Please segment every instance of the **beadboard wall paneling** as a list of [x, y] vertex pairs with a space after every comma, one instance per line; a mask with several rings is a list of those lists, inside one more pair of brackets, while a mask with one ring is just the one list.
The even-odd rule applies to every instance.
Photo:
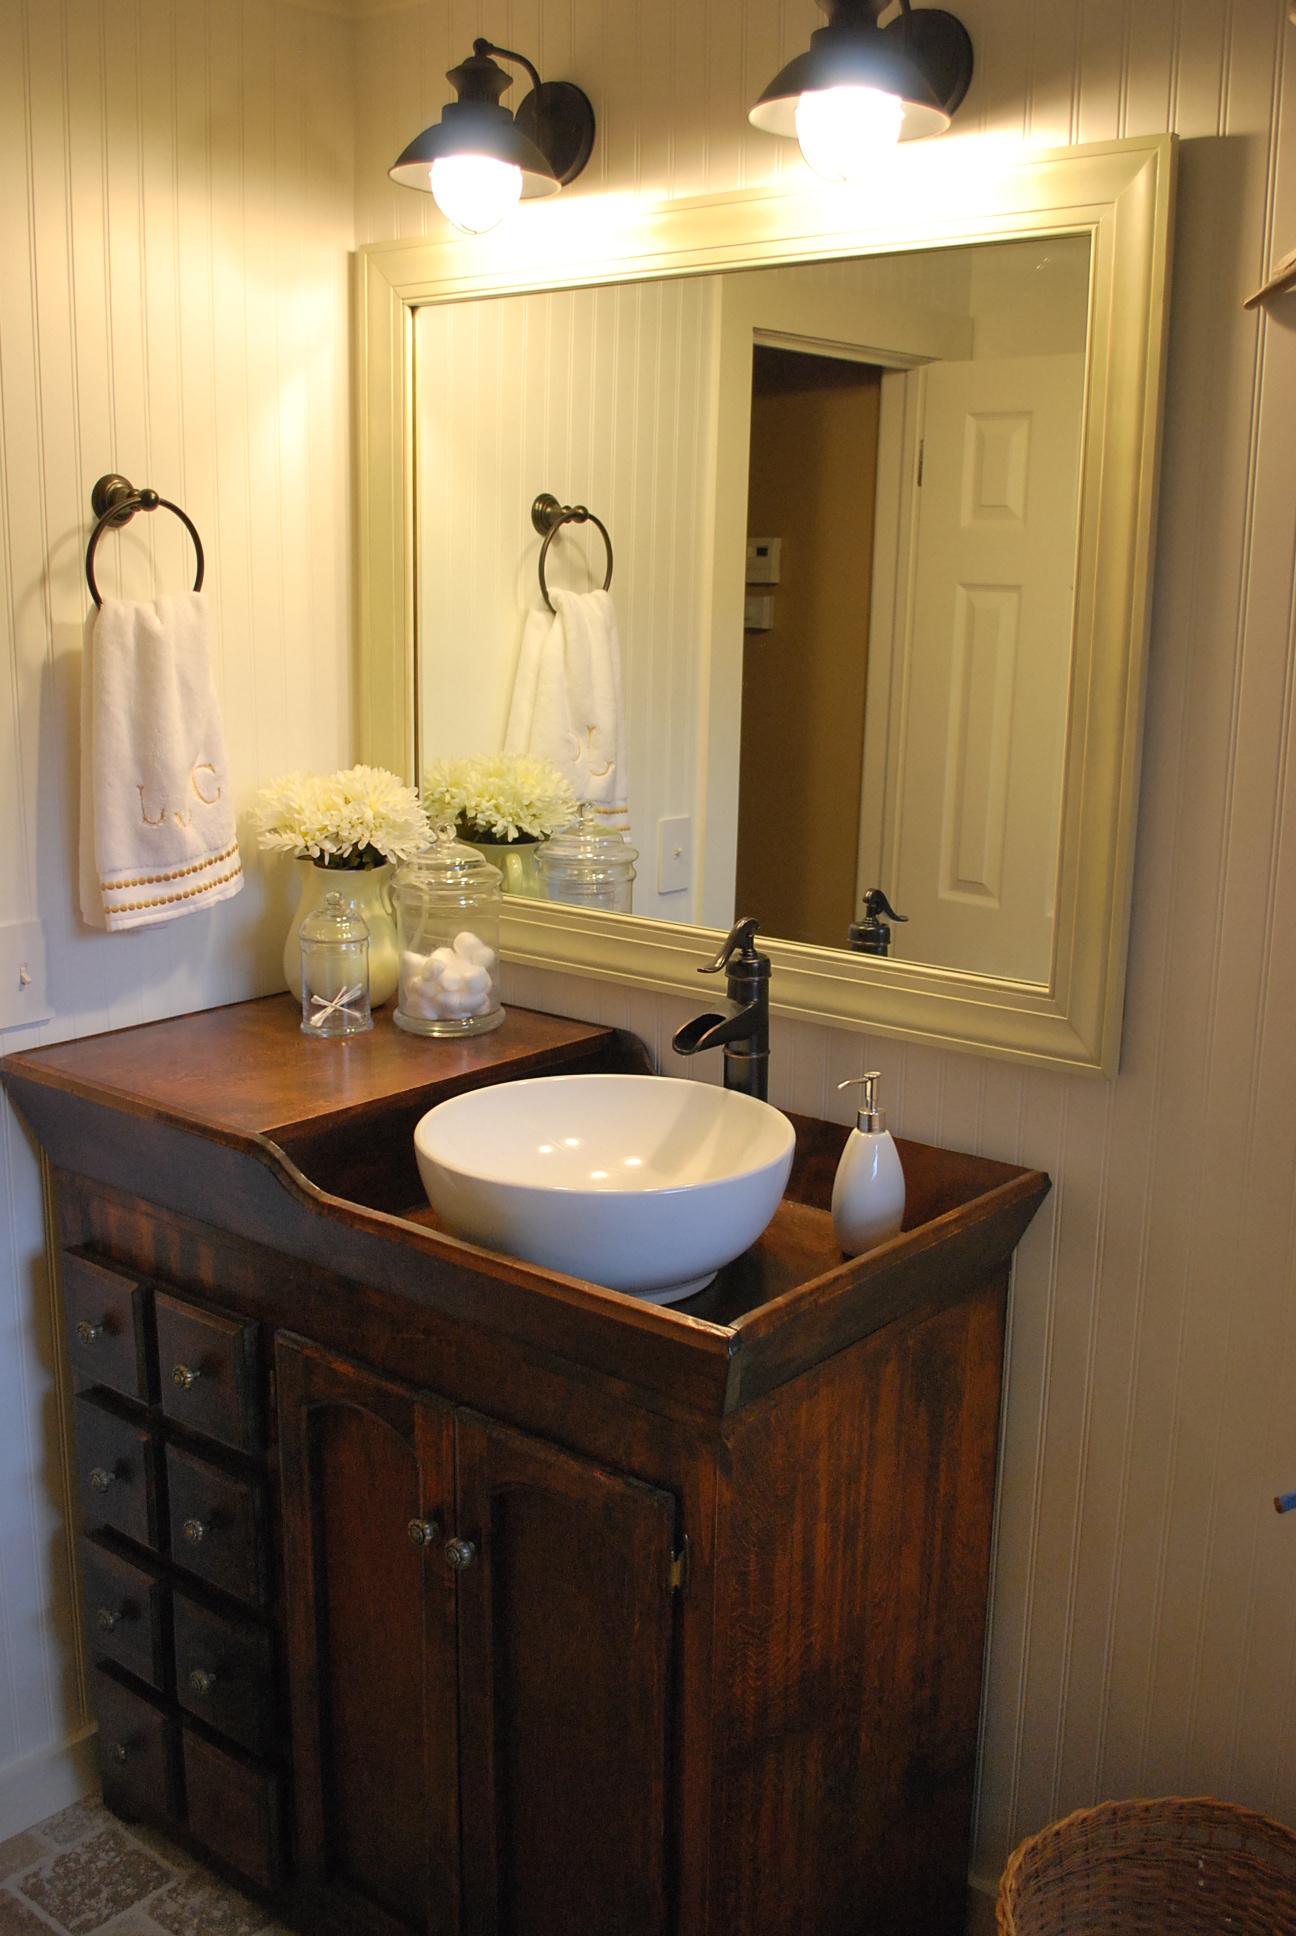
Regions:
[[[989, 1883], [1022, 1833], [1096, 1796], [1207, 1789], [1296, 1819], [1296, 1525], [1273, 1514], [1272, 1494], [1296, 1482], [1296, 1114], [1291, 1105], [1296, 1035], [1290, 992], [1296, 967], [1296, 804], [1289, 781], [1296, 594], [1295, 298], [1246, 315], [1240, 299], [1296, 238], [1296, 93], [1286, 0], [960, 0], [976, 48], [977, 74], [957, 127], [1044, 145], [1175, 129], [1183, 138], [1156, 594], [1123, 1071], [1114, 1085], [1031, 1072], [798, 1023], [774, 1026], [774, 1100], [843, 1118], [835, 1081], [878, 1066], [893, 1120], [905, 1133], [1047, 1168], [1056, 1187], [1019, 1251], [1013, 1294], [975, 1861]], [[360, 241], [421, 232], [440, 219], [429, 199], [392, 189], [384, 170], [447, 97], [442, 74], [482, 31], [587, 87], [600, 118], [599, 147], [576, 193], [687, 193], [772, 181], [800, 163], [746, 128], [746, 105], [821, 18], [807, 0], [603, 5], [603, 0], [460, 0], [372, 19], [358, 28], [357, 233]], [[634, 1027], [664, 1059], [686, 1005], [569, 977], [511, 968], [510, 998]]]
[[[0, 698], [0, 921], [43, 921], [55, 1018], [44, 1030], [6, 1032], [3, 1050], [238, 998], [274, 986], [287, 904], [287, 869], [263, 877], [241, 816], [247, 888], [236, 900], [153, 931], [107, 937], [83, 929], [76, 915], [78, 693], [90, 486], [113, 468], [185, 505], [205, 540], [216, 671], [240, 816], [259, 784], [287, 766], [332, 766], [350, 757], [347, 264], [353, 222], [351, 24], [258, 0], [10, 0], [0, 12], [0, 623], [8, 672]], [[51, 1334], [37, 1158], [5, 1104], [0, 1119], [0, 1839], [77, 1793], [85, 1761], [73, 1752], [83, 1719], [69, 1621], [68, 1542], [62, 1520]], [[179, 524], [162, 512], [99, 546], [100, 586], [134, 596], [188, 580], [193, 562]]]

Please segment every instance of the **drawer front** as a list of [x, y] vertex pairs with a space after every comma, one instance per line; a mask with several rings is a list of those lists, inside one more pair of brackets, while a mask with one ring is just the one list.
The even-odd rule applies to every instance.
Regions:
[[277, 1752], [278, 1732], [271, 1635], [255, 1623], [205, 1607], [179, 1591], [174, 1597], [174, 1653], [178, 1699], [187, 1710], [253, 1754], [271, 1757]]
[[283, 1878], [279, 1782], [274, 1772], [223, 1751], [185, 1726], [183, 1748], [190, 1834], [241, 1874], [264, 1888], [273, 1888]]
[[104, 1798], [110, 1807], [126, 1815], [154, 1821], [173, 1822], [178, 1818], [178, 1729], [175, 1720], [143, 1694], [129, 1689], [100, 1666], [93, 1675], [92, 1692], [98, 1728], [98, 1746]]
[[166, 1621], [168, 1589], [159, 1577], [89, 1538], [82, 1540], [82, 1572], [86, 1629], [90, 1647], [160, 1691], [165, 1691], [168, 1655]]
[[224, 1445], [250, 1453], [261, 1449], [264, 1442], [258, 1326], [251, 1322], [200, 1309], [159, 1291], [155, 1301], [162, 1408], [167, 1416]]
[[258, 1482], [233, 1474], [173, 1444], [167, 1446], [167, 1469], [172, 1555], [179, 1565], [235, 1597], [255, 1605], [266, 1605], [268, 1598], [268, 1573], [264, 1540], [265, 1490]]
[[146, 1404], [157, 1395], [150, 1326], [151, 1291], [132, 1276], [108, 1268], [67, 1251], [63, 1258], [63, 1286], [70, 1361], [74, 1372], [87, 1382], [99, 1384]]
[[149, 1548], [158, 1549], [160, 1524], [158, 1451], [154, 1435], [146, 1423], [122, 1416], [99, 1403], [94, 1396], [81, 1395], [75, 1401], [77, 1443], [83, 1522], [87, 1530], [108, 1526]]

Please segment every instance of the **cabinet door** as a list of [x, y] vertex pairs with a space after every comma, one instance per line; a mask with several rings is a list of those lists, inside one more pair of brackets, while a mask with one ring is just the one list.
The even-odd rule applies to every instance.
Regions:
[[448, 1407], [283, 1333], [276, 1348], [298, 1861], [307, 1926], [439, 1936], [458, 1929], [458, 1856], [454, 1576], [442, 1553], [453, 1502], [453, 1415]]
[[674, 1507], [670, 1494], [587, 1463], [476, 1415], [457, 1413], [458, 1511], [459, 1560], [458, 1597], [464, 1930], [477, 1936], [660, 1936], [667, 1926], [666, 1840]]

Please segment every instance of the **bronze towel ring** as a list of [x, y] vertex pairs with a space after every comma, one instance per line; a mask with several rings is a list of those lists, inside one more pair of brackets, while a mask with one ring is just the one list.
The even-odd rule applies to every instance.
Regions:
[[554, 610], [545, 579], [545, 563], [550, 544], [561, 528], [568, 523], [592, 523], [601, 534], [606, 547], [607, 565], [603, 588], [605, 592], [610, 586], [613, 570], [613, 552], [609, 534], [601, 520], [584, 505], [564, 506], [551, 493], [545, 492], [537, 496], [532, 505], [531, 518], [534, 529], [544, 537], [539, 556], [538, 571], [541, 593], [547, 608]]
[[136, 489], [126, 478], [118, 474], [107, 474], [99, 479], [93, 487], [91, 503], [97, 519], [88, 544], [86, 556], [86, 579], [96, 607], [101, 609], [102, 601], [94, 575], [94, 557], [99, 538], [106, 527], [126, 525], [138, 511], [152, 512], [160, 507], [173, 512], [187, 528], [194, 544], [196, 556], [196, 575], [193, 588], [196, 592], [202, 588], [205, 564], [202, 544], [196, 526], [180, 507], [149, 488]]

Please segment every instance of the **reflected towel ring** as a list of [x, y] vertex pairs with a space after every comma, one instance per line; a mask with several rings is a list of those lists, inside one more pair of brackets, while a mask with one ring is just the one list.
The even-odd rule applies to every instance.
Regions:
[[88, 544], [86, 556], [86, 579], [96, 607], [101, 609], [102, 601], [94, 575], [94, 557], [99, 539], [105, 528], [124, 526], [140, 511], [152, 512], [158, 508], [168, 509], [182, 521], [192, 538], [196, 555], [196, 575], [193, 588], [196, 592], [202, 588], [205, 565], [203, 548], [197, 529], [187, 514], [176, 504], [159, 496], [157, 492], [147, 487], [138, 490], [125, 478], [118, 474], [108, 474], [98, 480], [93, 488], [91, 503], [97, 519]]
[[583, 505], [563, 506], [552, 493], [545, 492], [537, 496], [532, 505], [531, 516], [533, 528], [545, 538], [540, 550], [538, 567], [539, 583], [543, 599], [549, 610], [555, 610], [545, 580], [545, 563], [550, 544], [561, 528], [568, 523], [592, 523], [602, 535], [607, 552], [607, 568], [602, 590], [609, 590], [613, 571], [613, 549], [608, 531], [600, 519]]

